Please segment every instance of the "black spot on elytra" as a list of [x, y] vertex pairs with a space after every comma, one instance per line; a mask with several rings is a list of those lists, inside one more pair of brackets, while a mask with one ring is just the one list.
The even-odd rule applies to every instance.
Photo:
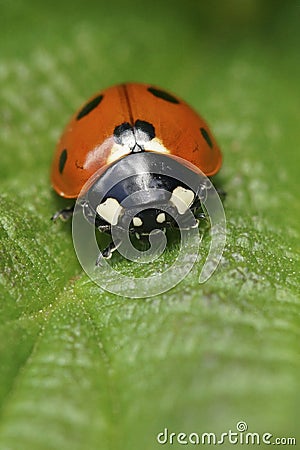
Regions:
[[210, 136], [208, 132], [205, 128], [200, 128], [201, 133], [203, 137], [211, 149], [213, 148], [213, 144]]
[[81, 109], [76, 118], [78, 120], [82, 118], [88, 114], [99, 105], [103, 98], [103, 95], [99, 95], [93, 99], [89, 102]]
[[179, 100], [167, 92], [153, 87], [149, 87], [148, 90], [149, 92], [155, 96], [164, 100], [175, 104], [179, 104]]
[[135, 123], [135, 128], [147, 134], [149, 138], [149, 140], [153, 139], [155, 136], [155, 130], [154, 126], [150, 123], [145, 121], [139, 120], [138, 119]]
[[122, 134], [127, 131], [132, 130], [132, 126], [127, 122], [125, 122], [121, 124], [117, 126], [116, 126], [113, 133], [115, 142], [118, 144], [122, 144]]
[[65, 148], [61, 153], [59, 160], [59, 172], [62, 174], [63, 171], [67, 160], [67, 151]]

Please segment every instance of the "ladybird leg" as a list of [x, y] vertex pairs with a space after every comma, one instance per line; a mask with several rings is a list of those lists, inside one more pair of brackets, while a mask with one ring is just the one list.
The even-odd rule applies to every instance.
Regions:
[[56, 221], [59, 218], [64, 221], [66, 221], [72, 217], [74, 212], [74, 209], [75, 205], [73, 205], [73, 206], [65, 208], [56, 212], [51, 218], [52, 221]]
[[203, 229], [209, 229], [210, 225], [210, 221], [207, 215], [205, 214], [201, 208], [195, 211], [194, 215], [197, 222], [197, 226], [201, 225], [205, 228]]
[[199, 220], [197, 221], [203, 220], [208, 221], [206, 214], [202, 211], [200, 210], [195, 212], [195, 216], [196, 220]]
[[107, 224], [100, 224], [102, 225], [98, 225], [97, 228], [100, 232], [109, 233], [111, 232], [111, 225]]
[[111, 258], [114, 251], [120, 246], [121, 242], [121, 240], [118, 240], [116, 243], [112, 241], [102, 252], [100, 252], [95, 264], [97, 266], [101, 266], [101, 262], [103, 258], [105, 259], [109, 259]]

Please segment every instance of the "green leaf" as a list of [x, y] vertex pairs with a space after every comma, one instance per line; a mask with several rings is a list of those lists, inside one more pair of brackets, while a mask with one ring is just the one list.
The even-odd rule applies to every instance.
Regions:
[[[237, 422], [246, 421], [249, 432], [271, 433], [274, 437], [294, 437], [299, 440], [299, 339], [300, 317], [299, 274], [299, 96], [299, 5], [293, 1], [171, 2], [99, 2], [21, 0], [1, 3], [0, 34], [1, 125], [0, 268], [0, 450], [45, 450], [152, 449], [158, 447], [157, 435], [167, 427], [169, 433], [235, 432]], [[198, 285], [201, 260], [183, 282], [161, 296], [145, 299], [122, 298], [101, 290], [85, 275], [78, 262], [73, 248], [70, 224], [50, 222], [51, 214], [68, 203], [51, 192], [49, 170], [56, 141], [69, 117], [88, 97], [106, 86], [128, 80], [144, 81], [163, 87], [186, 99], [208, 120], [223, 150], [223, 169], [214, 181], [228, 193], [225, 203], [228, 230], [227, 245], [218, 270], [206, 284]], [[150, 275], [151, 267], [140, 269], [114, 254], [114, 267], [124, 273]], [[179, 249], [174, 242], [163, 255], [161, 266], [172, 263]], [[206, 255], [210, 237], [206, 234], [200, 256]], [[175, 439], [164, 447], [181, 448]]]

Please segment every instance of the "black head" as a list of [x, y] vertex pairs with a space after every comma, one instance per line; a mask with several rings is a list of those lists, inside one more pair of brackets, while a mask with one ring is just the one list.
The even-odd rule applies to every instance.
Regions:
[[[86, 195], [85, 208], [86, 217], [97, 226], [100, 230], [109, 232], [111, 226], [117, 226], [141, 237], [147, 236], [154, 230], [160, 229], [164, 230], [176, 224], [176, 217], [182, 218], [186, 211], [190, 209], [195, 201], [199, 182], [199, 175], [165, 155], [144, 152], [126, 156], [117, 161], [105, 171], [99, 177], [90, 188]], [[184, 175], [188, 182], [188, 186], [183, 183]], [[194, 189], [190, 188], [191, 183]]]

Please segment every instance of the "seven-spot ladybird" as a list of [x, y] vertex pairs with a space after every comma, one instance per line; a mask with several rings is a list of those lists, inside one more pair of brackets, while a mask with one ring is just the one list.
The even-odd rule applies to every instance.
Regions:
[[[205, 121], [184, 101], [160, 88], [145, 84], [135, 83], [127, 83], [111, 87], [95, 95], [72, 117], [58, 143], [52, 166], [51, 179], [53, 187], [60, 196], [76, 200], [87, 181], [92, 178], [83, 206], [86, 218], [93, 217], [92, 221], [99, 230], [110, 233], [112, 226], [117, 225], [121, 227], [125, 216], [130, 211], [133, 218], [130, 224], [129, 231], [142, 239], [155, 229], [166, 229], [174, 224], [174, 211], [182, 216], [188, 210], [192, 211], [195, 217], [203, 217], [195, 191], [178, 179], [177, 174], [181, 170], [195, 174], [190, 163], [197, 167], [207, 176], [212, 176], [219, 171], [222, 160], [219, 148]], [[133, 201], [125, 206], [120, 204], [129, 195], [144, 190], [136, 205]], [[58, 211], [52, 218], [66, 219], [72, 215], [74, 207]], [[108, 259], [116, 248], [116, 243], [111, 243], [102, 255]], [[157, 173], [157, 166], [169, 168], [170, 172], [162, 175]], [[176, 157], [183, 158], [187, 164], [183, 164]], [[110, 188], [112, 180], [116, 180], [116, 185]], [[165, 205], [171, 206], [170, 215]], [[138, 211], [136, 215], [132, 214], [133, 209]], [[144, 209], [140, 211], [141, 204]]]

